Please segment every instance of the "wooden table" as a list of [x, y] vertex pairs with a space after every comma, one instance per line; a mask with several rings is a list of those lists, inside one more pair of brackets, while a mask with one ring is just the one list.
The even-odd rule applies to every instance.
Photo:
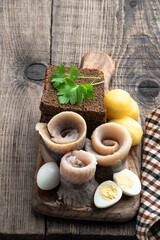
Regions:
[[1, 104], [0, 113], [1, 117], [0, 140], [0, 239], [39, 239], [93, 239], [135, 239], [135, 219], [125, 223], [110, 223], [67, 220], [45, 217], [36, 213], [32, 210], [31, 201], [32, 187], [37, 156], [39, 138], [35, 130], [35, 125], [39, 120], [40, 115], [39, 106], [43, 85], [44, 74], [46, 66], [52, 64], [64, 64], [69, 66], [74, 63], [79, 66], [81, 58], [85, 53], [94, 50], [106, 51], [115, 61], [116, 69], [109, 88], [120, 88], [129, 91], [131, 95], [139, 104], [143, 123], [148, 112], [157, 106], [160, 100], [159, 88], [160, 84], [160, 14], [160, 2], [156, 0], [133, 0], [129, 1], [103, 0], [35, 0], [19, 1], [0, 0], [0, 44], [1, 48], [0, 61], [0, 73], [1, 79], [0, 90]]

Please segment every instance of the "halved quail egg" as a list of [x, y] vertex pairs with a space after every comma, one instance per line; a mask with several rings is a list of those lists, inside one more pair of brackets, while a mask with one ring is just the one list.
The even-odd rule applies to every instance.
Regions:
[[134, 196], [139, 194], [141, 190], [141, 184], [140, 180], [136, 174], [131, 171], [127, 169], [125, 169], [117, 173], [115, 173], [113, 174], [113, 178], [114, 180], [117, 184], [122, 190], [124, 194], [130, 196]]
[[95, 194], [94, 195], [94, 203], [96, 207], [101, 208], [106, 208], [111, 206], [118, 202], [121, 199], [122, 195], [122, 191], [120, 187], [114, 182], [110, 180], [109, 180], [100, 184], [96, 190]]

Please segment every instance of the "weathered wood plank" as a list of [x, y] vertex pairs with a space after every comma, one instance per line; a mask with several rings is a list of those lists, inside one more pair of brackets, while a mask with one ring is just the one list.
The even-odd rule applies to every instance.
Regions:
[[130, 92], [132, 97], [137, 101], [141, 109], [142, 125], [146, 116], [151, 109], [156, 107], [160, 101], [160, 96], [159, 92], [160, 88], [160, 80], [159, 59], [160, 61], [159, 52], [160, 54], [159, 46], [160, 42], [158, 37], [156, 37], [160, 35], [159, 23], [160, 19], [158, 14], [160, 6], [158, 1], [128, 1], [128, 0], [124, 2], [123, 9], [121, 13], [118, 11], [116, 16], [117, 20], [117, 34], [116, 38], [118, 43], [116, 49], [113, 53], [113, 58], [116, 58], [116, 69], [114, 77], [112, 80], [111, 88], [115, 88], [120, 87], [125, 89]]
[[[59, 1], [55, 0], [53, 6], [53, 15], [52, 44], [50, 52], [50, 16], [51, 0], [43, 1], [18, 1], [1, 1], [0, 6], [1, 60], [1, 102], [3, 106], [1, 108], [1, 145], [0, 178], [1, 200], [0, 207], [2, 210], [0, 214], [0, 227], [1, 239], [7, 239], [11, 235], [1, 235], [6, 233], [10, 234], [15, 233], [10, 237], [18, 239], [17, 235], [24, 240], [24, 234], [31, 234], [40, 237], [44, 234], [44, 225], [43, 218], [32, 212], [30, 203], [32, 182], [33, 180], [35, 163], [38, 147], [38, 141], [34, 134], [34, 125], [38, 121], [39, 115], [38, 107], [42, 88], [42, 84], [37, 82], [29, 82], [24, 75], [24, 71], [28, 65], [36, 62], [40, 63], [49, 64], [50, 60], [49, 55], [51, 52], [53, 64], [63, 63], [67, 65], [74, 63], [80, 64], [81, 57], [87, 52], [91, 50], [98, 50], [107, 51], [115, 59], [116, 65], [116, 71], [110, 86], [112, 88], [120, 87], [129, 91], [134, 99], [140, 104], [143, 119], [150, 110], [159, 104], [159, 41], [159, 1], [106, 1], [102, 0], [90, 1], [85, 0], [81, 1]], [[108, 234], [116, 240], [117, 228], [117, 224], [104, 224], [97, 226], [97, 223], [69, 221], [65, 221], [57, 220], [49, 220], [47, 237], [49, 238], [57, 234], [61, 239], [62, 231], [67, 233], [67, 236], [77, 236], [83, 231], [85, 238], [92, 238], [92, 233], [104, 240], [104, 234], [108, 240]], [[132, 222], [125, 225], [118, 225], [119, 235], [124, 239], [128, 236], [133, 237], [135, 233]], [[144, 87], [144, 80], [150, 80], [151, 88]], [[12, 80], [11, 84], [5, 84]]]
[[[160, 19], [159, 15], [160, 5], [158, 0], [136, 1], [131, 1], [125, 0], [121, 1], [111, 0], [107, 1], [103, 0], [89, 1], [85, 0], [81, 1], [72, 1], [54, 0], [53, 5], [52, 47], [52, 64], [58, 64], [62, 63], [66, 65], [76, 64], [79, 66], [82, 56], [86, 53], [92, 50], [98, 50], [107, 52], [115, 61], [115, 73], [112, 78], [110, 89], [115, 88], [119, 88], [126, 89], [131, 95], [138, 103], [141, 109], [142, 125], [147, 114], [150, 110], [158, 105], [160, 98], [159, 92], [160, 80], [159, 59], [160, 53], [159, 31], [159, 27]], [[104, 223], [100, 224], [87, 222], [60, 220], [48, 218], [47, 225], [47, 239], [51, 239], [56, 234], [56, 239], [64, 237], [64, 232], [70, 239], [76, 236], [77, 240], [78, 235], [83, 233], [83, 237], [87, 239], [94, 239], [93, 234], [101, 239], [115, 239], [119, 235], [118, 239], [135, 239], [135, 220], [125, 224], [109, 224]], [[154, 89], [143, 86], [145, 80], [150, 80], [152, 85], [154, 81]]]
[[[53, 22], [52, 43], [53, 47], [52, 56], [52, 63], [56, 64], [63, 63], [67, 65], [75, 63], [79, 65], [82, 57], [85, 53], [94, 50], [100, 50], [109, 53], [115, 61], [116, 69], [111, 83], [110, 88], [122, 88], [128, 90], [131, 94], [133, 98], [137, 101], [141, 108], [142, 115], [146, 115], [151, 109], [157, 106], [160, 100], [159, 87], [160, 89], [160, 80], [159, 59], [160, 54], [159, 46], [160, 42], [158, 37], [159, 31], [160, 18], [158, 12], [160, 7], [159, 5], [159, 1], [137, 1], [125, 0], [117, 2], [118, 1], [85, 1], [65, 1], [67, 2], [62, 1], [54, 1], [53, 14]], [[145, 87], [145, 82], [150, 79], [150, 84], [152, 88]], [[57, 48], [54, 47], [56, 44]]]
[[[13, 1], [5, 0], [0, 2], [0, 33], [1, 37], [0, 42], [0, 73], [1, 71], [0, 98], [1, 105], [0, 112], [1, 117], [0, 126], [0, 199], [0, 239], [43, 239], [45, 234], [45, 224], [44, 217], [34, 212], [31, 206], [31, 197], [38, 147], [38, 138], [35, 132], [35, 125], [38, 121], [40, 116], [39, 105], [43, 82], [31, 81], [26, 77], [24, 73], [27, 67], [33, 63], [50, 64], [50, 44], [51, 0], [38, 0], [34, 1], [30, 0], [24, 1]], [[32, 69], [33, 80], [37, 80], [35, 77], [36, 68]]]
[[68, 240], [66, 239], [74, 240], [72, 239], [82, 240], [80, 239], [89, 240], [120, 240], [124, 239], [135, 240], [135, 231], [133, 225], [135, 226], [135, 221], [136, 220], [127, 222], [127, 224], [123, 223], [107, 223], [103, 222], [97, 223], [99, 222], [82, 221], [70, 220], [62, 221], [61, 219], [55, 218], [53, 221], [53, 218], [46, 218], [48, 219], [47, 228], [47, 234], [46, 239], [48, 240], [52, 240], [54, 235], [55, 240], [61, 240], [59, 239]]

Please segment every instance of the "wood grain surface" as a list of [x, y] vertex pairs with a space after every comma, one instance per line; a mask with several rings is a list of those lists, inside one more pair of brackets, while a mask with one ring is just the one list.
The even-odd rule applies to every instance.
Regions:
[[[45, 65], [54, 64], [64, 64], [69, 66], [74, 63], [79, 67], [82, 55], [92, 50], [106, 51], [115, 60], [115, 72], [109, 87], [126, 89], [139, 104], [143, 123], [146, 116], [150, 110], [158, 106], [160, 99], [159, 89], [160, 83], [160, 70], [159, 66], [160, 58], [160, 0], [124, 0], [120, 1], [112, 0], [79, 0], [37, 0], [17, 1], [1, 0], [0, 5], [0, 66], [1, 72], [0, 97], [1, 101], [0, 142], [0, 221], [0, 239], [75, 239], [135, 239], [135, 220], [125, 223], [101, 223], [84, 221], [64, 220], [49, 218], [44, 218], [34, 212], [31, 207], [31, 199], [32, 185], [35, 169], [36, 159], [38, 148], [38, 138], [34, 131], [35, 124], [39, 119], [40, 113], [38, 109], [42, 88], [42, 82], [37, 81], [37, 74], [41, 75], [39, 79], [43, 78], [44, 71], [42, 66], [36, 67], [40, 63]], [[29, 65], [33, 67], [28, 70]]]
[[0, 125], [0, 147], [0, 211], [0, 239], [28, 239], [29, 237], [35, 239], [43, 239], [45, 232], [45, 224], [44, 217], [36, 213], [32, 210], [31, 203], [32, 186], [35, 169], [35, 159], [37, 154], [38, 138], [35, 134], [35, 125], [39, 118], [39, 102], [42, 89], [42, 82], [29, 81], [25, 75], [25, 70], [34, 63], [40, 63], [45, 65], [50, 64], [50, 27], [51, 1], [0, 1], [0, 32], [1, 38], [0, 43], [1, 47], [0, 62], [1, 73], [0, 74], [1, 81], [0, 90], [1, 94], [0, 99], [1, 104], [0, 113], [1, 118]]

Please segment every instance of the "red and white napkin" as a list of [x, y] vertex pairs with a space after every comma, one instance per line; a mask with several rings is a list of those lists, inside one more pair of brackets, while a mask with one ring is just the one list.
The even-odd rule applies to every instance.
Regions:
[[136, 229], [137, 238], [141, 240], [160, 240], [160, 106], [159, 108], [150, 113], [146, 119], [145, 123], [146, 129], [144, 137], [143, 153], [142, 166], [142, 180], [141, 178], [142, 186], [141, 201], [139, 211], [137, 216], [137, 220]]

